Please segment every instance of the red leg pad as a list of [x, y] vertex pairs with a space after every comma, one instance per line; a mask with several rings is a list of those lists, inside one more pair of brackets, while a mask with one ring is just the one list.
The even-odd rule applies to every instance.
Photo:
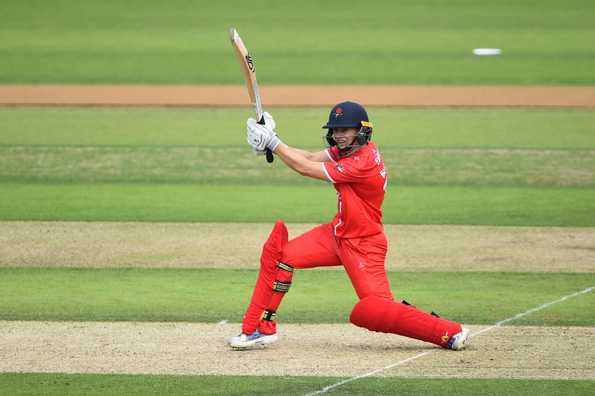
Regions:
[[254, 291], [249, 305], [243, 319], [242, 331], [246, 334], [252, 334], [257, 328], [262, 314], [269, 304], [271, 299], [273, 282], [275, 281], [277, 270], [277, 262], [281, 259], [283, 248], [288, 240], [288, 232], [286, 227], [282, 220], [278, 220], [275, 225], [263, 247], [260, 262], [260, 270]]
[[[291, 285], [293, 274], [293, 268], [285, 264], [279, 264], [276, 273], [276, 282], [280, 282], [286, 285]], [[287, 291], [283, 292], [273, 290], [271, 297], [270, 302], [267, 308], [268, 309], [276, 312], [281, 302]]]
[[410, 306], [387, 299], [373, 296], [369, 296], [359, 301], [355, 306], [350, 316], [350, 321], [357, 326], [373, 331], [396, 334], [432, 343], [445, 348], [449, 337], [461, 331], [460, 324], [436, 317]]

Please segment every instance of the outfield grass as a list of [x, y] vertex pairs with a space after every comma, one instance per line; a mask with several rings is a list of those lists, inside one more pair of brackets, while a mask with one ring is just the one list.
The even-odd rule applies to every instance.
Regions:
[[[273, 3], [262, 0], [230, 3], [175, 1], [121, 1], [83, 2], [66, 0], [38, 1], [11, 1], [4, 5], [0, 41], [0, 83], [191, 83], [195, 84], [242, 83], [242, 77], [229, 43], [228, 30], [232, 24], [238, 28], [255, 57], [259, 76], [263, 84], [295, 83], [336, 84], [594, 84], [595, 52], [587, 43], [595, 41], [595, 7], [590, 0], [569, 0], [563, 3], [555, 0], [513, 2], [502, 0], [480, 3], [469, 0], [445, 1], [378, 1], [373, 4], [355, 1], [309, 1]], [[474, 57], [470, 50], [479, 47], [503, 48], [501, 57]]]
[[[321, 185], [320, 181], [299, 176], [279, 161], [270, 166], [265, 166], [263, 162], [244, 147], [149, 146], [0, 146], [0, 182], [85, 183], [201, 184], [212, 185]], [[402, 186], [469, 186], [530, 187], [595, 187], [595, 150], [517, 150], [495, 149], [401, 149], [389, 148], [382, 151], [392, 184]]]
[[[224, 147], [247, 148], [245, 141], [245, 119], [254, 115], [250, 108], [203, 109], [133, 108], [94, 108], [0, 107], [0, 145], [99, 146], [191, 146], [219, 148]], [[546, 149], [595, 150], [595, 112], [582, 109], [424, 109], [369, 108], [368, 113], [375, 126], [373, 138], [383, 150], [391, 148], [442, 149], [488, 148], [497, 149]], [[329, 108], [276, 108], [270, 109], [277, 122], [277, 131], [288, 144], [299, 147], [324, 149], [322, 135], [327, 132], [320, 127], [327, 122]]]
[[[0, 110], [0, 119], [7, 129], [0, 135], [0, 182], [42, 182], [83, 183], [90, 182], [177, 183], [245, 185], [268, 184], [278, 185], [321, 184], [311, 179], [300, 177], [279, 162], [267, 167], [247, 149], [242, 137], [243, 127], [240, 121], [247, 115], [244, 109], [213, 110], [81, 109], [16, 108]], [[544, 187], [595, 187], [595, 112], [570, 110], [543, 111], [539, 110], [413, 110], [373, 109], [380, 129], [375, 135], [381, 148], [393, 185]], [[319, 128], [324, 109], [278, 109], [279, 130], [288, 143], [313, 150], [322, 150], [322, 132]], [[198, 131], [199, 125], [210, 125], [205, 131]]]
[[[0, 373], [0, 389], [5, 389], [6, 393], [17, 396], [34, 395], [77, 395], [84, 394], [89, 396], [130, 395], [161, 395], [165, 394], [186, 395], [211, 395], [215, 394], [236, 395], [304, 395], [340, 381], [345, 378], [333, 377], [299, 377], [295, 376], [275, 377], [231, 376], [106, 375], [88, 374]], [[539, 393], [541, 395], [591, 395], [595, 389], [595, 381], [581, 380], [517, 380], [495, 379], [410, 379], [394, 378], [366, 378], [355, 381], [334, 389], [326, 394], [333, 395], [359, 395], [382, 394], [417, 395], [522, 395]]]
[[[240, 322], [258, 273], [253, 270], [194, 269], [90, 269], [56, 268], [1, 268], [0, 273], [0, 320], [70, 320], [91, 321], [114, 320], [218, 322], [222, 320]], [[536, 273], [409, 273], [388, 273], [396, 298], [404, 299], [428, 311], [433, 310], [450, 319], [469, 324], [490, 324], [588, 287], [595, 285], [595, 276], [590, 274]], [[357, 298], [344, 271], [304, 271], [296, 272], [291, 292], [287, 296], [280, 313], [280, 321], [284, 323], [342, 323], [348, 321], [348, 316]], [[542, 325], [546, 326], [595, 325], [595, 321], [589, 308], [595, 303], [595, 294], [590, 293], [566, 301], [560, 310], [555, 305], [536, 315], [530, 315], [512, 324]]]
[[[183, 222], [273, 222], [279, 218], [296, 223], [319, 223], [331, 221], [336, 211], [336, 194], [332, 187], [321, 182], [321, 186], [276, 186], [266, 185], [244, 186], [112, 184], [48, 184], [0, 183], [0, 220], [122, 221]], [[527, 188], [469, 187], [397, 187], [389, 187], [383, 210], [383, 219], [386, 224], [440, 224], [530, 226], [565, 226], [588, 227], [595, 226], [595, 188]]]
[[[90, 109], [0, 108], [0, 120], [4, 127], [0, 137], [0, 189], [6, 199], [0, 201], [0, 219], [61, 220], [213, 221], [268, 222], [280, 217], [293, 222], [323, 222], [331, 218], [335, 207], [334, 190], [323, 183], [298, 176], [277, 161], [271, 166], [254, 157], [244, 143], [243, 120], [249, 113], [247, 109]], [[377, 108], [370, 112], [378, 127], [375, 135], [384, 154], [389, 172], [390, 186], [384, 209], [386, 223], [592, 226], [595, 222], [595, 112], [579, 110], [403, 110]], [[327, 109], [277, 109], [278, 130], [287, 142], [300, 147], [321, 148], [322, 123]]]

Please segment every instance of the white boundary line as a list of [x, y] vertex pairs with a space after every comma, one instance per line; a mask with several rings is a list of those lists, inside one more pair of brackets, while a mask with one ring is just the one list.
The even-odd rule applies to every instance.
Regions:
[[[391, 364], [382, 368], [377, 369], [364, 374], [349, 378], [323, 388], [319, 390], [305, 395], [306, 396], [312, 396], [325, 393], [335, 388], [354, 381], [371, 376], [375, 374], [395, 367], [400, 366], [412, 361], [440, 350], [441, 349], [433, 349]], [[492, 330], [505, 324], [544, 309], [571, 298], [593, 291], [595, 286], [564, 296], [557, 300], [543, 304], [537, 307], [533, 308], [509, 318], [502, 320], [487, 328], [481, 330], [469, 336], [469, 338], [475, 337]]]

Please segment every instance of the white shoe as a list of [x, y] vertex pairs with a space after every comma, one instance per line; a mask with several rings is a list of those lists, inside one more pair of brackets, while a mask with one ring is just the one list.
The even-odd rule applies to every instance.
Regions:
[[470, 331], [468, 328], [462, 327], [462, 331], [450, 337], [448, 341], [447, 347], [448, 349], [457, 350], [461, 350], [465, 348], [467, 339], [469, 335]]
[[242, 333], [239, 335], [231, 338], [228, 342], [231, 348], [236, 349], [242, 350], [246, 349], [263, 348], [267, 345], [271, 344], [276, 342], [278, 338], [277, 334], [266, 335], [256, 331], [253, 334], [249, 335]]

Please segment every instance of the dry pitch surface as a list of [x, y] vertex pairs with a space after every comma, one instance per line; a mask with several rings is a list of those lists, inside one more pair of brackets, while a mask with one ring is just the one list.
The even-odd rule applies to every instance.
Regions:
[[[214, 223], [141, 223], [93, 222], [0, 222], [0, 266], [140, 267], [257, 268], [262, 245], [271, 229], [272, 224]], [[456, 226], [443, 226], [387, 225], [386, 230], [389, 241], [389, 253], [386, 269], [396, 271], [486, 271], [533, 272], [595, 272], [595, 229], [587, 228]], [[288, 224], [290, 237], [294, 237], [312, 228], [312, 224]]]
[[[104, 322], [0, 322], [0, 330], [4, 336], [0, 340], [0, 371], [87, 373], [175, 374], [182, 375], [257, 375], [354, 376], [382, 368], [430, 350], [436, 351], [407, 364], [390, 369], [377, 374], [383, 376], [432, 377], [595, 379], [595, 328], [579, 327], [500, 327], [474, 338], [466, 351], [457, 352], [440, 349], [425, 343], [388, 334], [372, 333], [347, 324], [281, 325], [279, 343], [266, 349], [247, 351], [232, 351], [225, 344], [225, 335], [233, 335], [240, 327], [236, 324]], [[473, 331], [482, 330], [481, 326], [472, 326]]]

